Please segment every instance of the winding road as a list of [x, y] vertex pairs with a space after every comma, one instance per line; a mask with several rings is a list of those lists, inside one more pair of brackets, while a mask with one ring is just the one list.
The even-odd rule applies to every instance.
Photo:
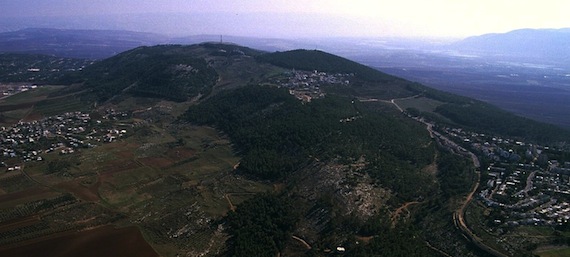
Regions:
[[[447, 145], [453, 148], [458, 152], [466, 153], [471, 159], [475, 168], [476, 168], [475, 173], [477, 175], [476, 182], [467, 196], [460, 208], [453, 213], [453, 222], [462, 232], [466, 238], [480, 249], [494, 256], [501, 257], [508, 257], [508, 256], [492, 248], [484, 243], [483, 240], [470, 230], [465, 221], [465, 212], [467, 208], [478, 188], [481, 175], [479, 168], [480, 168], [480, 162], [477, 156], [470, 151], [464, 149], [448, 138], [433, 130], [433, 124], [427, 122], [421, 118], [414, 118], [415, 120], [424, 124], [429, 133], [432, 138], [445, 141]], [[397, 99], [392, 99], [389, 101], [373, 99], [374, 100], [393, 104], [402, 113], [405, 111], [395, 102], [398, 100], [403, 100], [412, 98], [417, 96], [415, 96]]]

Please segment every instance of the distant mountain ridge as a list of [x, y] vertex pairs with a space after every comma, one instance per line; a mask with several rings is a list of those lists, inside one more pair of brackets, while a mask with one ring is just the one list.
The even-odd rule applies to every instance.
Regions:
[[161, 44], [167, 42], [163, 36], [156, 34], [129, 31], [109, 30], [74, 30], [60, 29], [38, 28], [29, 28], [17, 31], [0, 33], [0, 52], [24, 53], [28, 53], [50, 55], [61, 57], [96, 59], [102, 59], [140, 46]]
[[172, 37], [167, 35], [123, 30], [87, 30], [40, 28], [29, 28], [20, 30], [0, 33], [0, 53], [22, 53], [39, 54], [69, 58], [104, 59], [134, 48], [142, 46], [150, 46], [160, 44], [195, 44], [205, 42], [231, 42], [252, 47], [259, 50], [274, 51], [304, 47], [306, 45], [293, 40], [279, 39], [270, 39], [222, 35], [196, 35], [181, 37]]
[[538, 58], [542, 61], [554, 60], [555, 61], [566, 61], [570, 56], [570, 28], [565, 28], [561, 29], [525, 29], [515, 30], [507, 33], [493, 34], [486, 34], [467, 38], [451, 45], [450, 48], [463, 52], [471, 52], [477, 54], [487, 54], [500, 56], [517, 57], [528, 59], [529, 58]]
[[[172, 37], [168, 35], [120, 30], [84, 30], [40, 28], [29, 28], [16, 31], [0, 33], [0, 53], [27, 53], [42, 54], [63, 57], [97, 59], [103, 59], [140, 46], [149, 46], [159, 44], [193, 44], [205, 42], [231, 42], [267, 51], [279, 51], [303, 48], [307, 49], [324, 47], [326, 51], [336, 50], [342, 52], [342, 44], [350, 41], [331, 41], [307, 40], [303, 41], [290, 39], [245, 37], [226, 35], [209, 35], [205, 34], [180, 37]], [[522, 29], [504, 33], [496, 33], [470, 37], [440, 48], [444, 50], [451, 50], [463, 53], [490, 57], [514, 59], [524, 61], [538, 61], [546, 63], [564, 63], [570, 56], [570, 28], [562, 29]]]

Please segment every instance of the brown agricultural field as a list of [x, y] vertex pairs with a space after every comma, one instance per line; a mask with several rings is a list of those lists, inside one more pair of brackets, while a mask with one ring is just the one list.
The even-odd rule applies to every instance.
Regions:
[[98, 228], [77, 232], [68, 232], [36, 240], [29, 241], [21, 245], [9, 248], [0, 248], [0, 256], [40, 256], [63, 257], [74, 257], [78, 256], [87, 257], [115, 256], [120, 257], [157, 257], [159, 256], [149, 244], [144, 239], [137, 227], [115, 228], [111, 226], [104, 226]]
[[96, 202], [100, 200], [100, 198], [98, 194], [98, 190], [100, 183], [99, 181], [88, 187], [81, 184], [77, 181], [65, 181], [55, 186], [58, 188], [60, 188], [73, 194], [78, 198], [88, 202]]

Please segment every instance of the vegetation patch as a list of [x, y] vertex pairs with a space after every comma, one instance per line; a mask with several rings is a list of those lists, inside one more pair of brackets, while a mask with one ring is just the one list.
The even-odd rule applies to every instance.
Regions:
[[537, 255], [541, 257], [561, 257], [570, 256], [570, 248], [566, 248], [568, 247], [564, 248], [556, 249], [542, 250], [538, 250], [534, 252]]
[[204, 59], [196, 58], [181, 50], [182, 46], [171, 46], [139, 47], [94, 64], [83, 70], [76, 80], [83, 81], [96, 97], [96, 101], [107, 101], [123, 93], [127, 93], [139, 96], [147, 96], [155, 98], [163, 98], [176, 101], [184, 101], [191, 97], [208, 94], [217, 80], [218, 74]]

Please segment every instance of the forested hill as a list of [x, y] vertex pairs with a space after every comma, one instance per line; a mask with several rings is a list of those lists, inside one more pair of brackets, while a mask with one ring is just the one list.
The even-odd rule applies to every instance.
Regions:
[[268, 53], [232, 44], [205, 43], [197, 45], [162, 45], [150, 47], [139, 47], [104, 60], [87, 67], [82, 72], [76, 72], [64, 77], [60, 82], [68, 84], [76, 83], [80, 85], [64, 90], [62, 94], [80, 91], [86, 92], [81, 96], [87, 101], [100, 103], [122, 96], [132, 96], [157, 98], [181, 102], [192, 98], [209, 96], [211, 92], [218, 93], [231, 88], [243, 87], [249, 84], [266, 84], [271, 77], [279, 77], [292, 70], [303, 71], [316, 71], [345, 76], [350, 83], [346, 85], [323, 85], [322, 90], [327, 94], [333, 94], [356, 99], [373, 99], [387, 101], [415, 97], [425, 97], [438, 106], [432, 110], [420, 110], [425, 117], [457, 127], [464, 127], [474, 131], [517, 137], [533, 141], [565, 141], [570, 133], [566, 130], [525, 119], [500, 110], [485, 103], [435, 90], [413, 82], [386, 74], [366, 66], [338, 56], [315, 50], [297, 50], [282, 52]]
[[[189, 109], [181, 118], [181, 122], [213, 126], [227, 134], [241, 157], [237, 172], [242, 175], [284, 184], [288, 187], [282, 196], [269, 196], [257, 197], [239, 207], [236, 213], [230, 214], [228, 222], [232, 236], [229, 245], [231, 256], [274, 256], [276, 252], [283, 251], [289, 234], [305, 230], [315, 231], [313, 241], [330, 240], [340, 245], [364, 230], [373, 235], [391, 234], [400, 238], [391, 242], [393, 249], [382, 249], [389, 256], [430, 256], [430, 251], [420, 239], [402, 240], [415, 232], [398, 229], [392, 232], [387, 224], [380, 224], [382, 217], [374, 217], [369, 221], [378, 227], [371, 228], [364, 222], [384, 207], [365, 207], [383, 198], [388, 199], [396, 206], [437, 193], [437, 187], [432, 178], [421, 170], [434, 161], [435, 148], [424, 127], [419, 123], [400, 115], [384, 113], [346, 97], [331, 95], [305, 104], [290, 96], [287, 90], [263, 86], [251, 86], [222, 92]], [[371, 185], [379, 189], [364, 192], [357, 188], [360, 183]], [[379, 253], [378, 249], [363, 247], [370, 255]], [[384, 237], [380, 236], [374, 243], [383, 244]], [[337, 184], [346, 185], [341, 192]], [[357, 256], [368, 256], [353, 252]], [[369, 200], [352, 198], [361, 197]]]
[[141, 47], [125, 52], [97, 63], [80, 72], [67, 77], [64, 82], [83, 82], [85, 87], [91, 91], [98, 101], [105, 101], [115, 96], [126, 93], [132, 95], [156, 97], [177, 101], [185, 101], [190, 97], [194, 97], [200, 94], [206, 94], [210, 92], [218, 77], [216, 70], [209, 66], [205, 59], [193, 52], [191, 46], [186, 46], [164, 45], [166, 46]]
[[[164, 45], [137, 48], [98, 62], [62, 78], [69, 86], [26, 105], [28, 113], [37, 112], [37, 107], [47, 110], [77, 111], [76, 107], [97, 106], [89, 110], [100, 118], [111, 109], [119, 108], [123, 115], [116, 125], [126, 127], [124, 135], [116, 138], [117, 155], [103, 145], [92, 156], [98, 169], [82, 169], [90, 159], [80, 157], [93, 153], [88, 147], [79, 149], [77, 155], [59, 155], [55, 152], [38, 167], [49, 167], [59, 158], [75, 158], [72, 179], [63, 175], [59, 178], [78, 183], [77, 188], [85, 188], [83, 176], [105, 172], [113, 165], [133, 166], [133, 170], [120, 167], [103, 179], [96, 177], [87, 181], [97, 181], [94, 193], [104, 202], [116, 196], [114, 203], [105, 205], [119, 213], [129, 210], [128, 220], [136, 223], [158, 248], [174, 256], [180, 252], [176, 249], [207, 248], [206, 253], [213, 256], [442, 256], [486, 256], [477, 252], [456, 227], [458, 210], [478, 178], [473, 159], [431, 131], [447, 126], [454, 129], [467, 128], [469, 132], [542, 139], [564, 140], [569, 132], [519, 118], [481, 102], [428, 88], [422, 85], [392, 76], [343, 58], [319, 51], [305, 50], [269, 53], [230, 44], [205, 43], [197, 45]], [[200, 253], [192, 249], [179, 255], [196, 256]], [[160, 245], [173, 240], [173, 251]], [[75, 100], [73, 107], [54, 105]], [[429, 127], [421, 119], [434, 122]]]
[[423, 112], [422, 115], [433, 119], [441, 124], [446, 124], [451, 126], [462, 127], [475, 131], [518, 138], [525, 141], [548, 143], [562, 142], [570, 140], [570, 130], [550, 124], [543, 123], [523, 117], [518, 116], [485, 102], [444, 92], [419, 85], [413, 85], [412, 87], [421, 92], [422, 96], [440, 103], [432, 112]]
[[330, 92], [352, 97], [368, 99], [377, 98], [387, 100], [417, 96], [437, 101], [441, 104], [432, 111], [423, 114], [440, 122], [453, 126], [463, 127], [476, 131], [514, 137], [537, 142], [556, 142], [568, 140], [570, 136], [570, 130], [542, 123], [515, 115], [483, 102], [432, 89], [419, 84], [386, 74], [366, 66], [332, 54], [316, 50], [294, 50], [290, 51], [270, 53], [259, 55], [258, 60], [286, 68], [311, 71], [315, 70], [336, 73], [349, 73], [354, 74], [354, 83], [349, 87], [341, 87], [329, 88]]

